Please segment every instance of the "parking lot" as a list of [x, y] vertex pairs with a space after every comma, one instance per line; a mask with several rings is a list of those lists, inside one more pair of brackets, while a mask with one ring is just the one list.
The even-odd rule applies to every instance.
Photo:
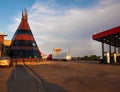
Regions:
[[[91, 63], [86, 63], [88, 62], [83, 63], [73, 62], [42, 62], [40, 63], [30, 67], [34, 70], [34, 71], [47, 81], [49, 85], [48, 84], [49, 90], [52, 90], [52, 92], [56, 92], [57, 91], [59, 92], [60, 89], [60, 87], [63, 92], [120, 92], [120, 86], [119, 88], [120, 82], [120, 65], [101, 64]], [[28, 65], [30, 65], [29, 62]], [[57, 89], [58, 87], [58, 91]]]
[[[46, 81], [48, 91], [51, 92], [120, 92], [120, 86], [119, 88], [120, 82], [120, 65], [101, 64], [92, 63], [88, 63], [70, 62], [59, 62], [47, 61], [45, 62], [26, 62], [26, 66], [27, 65], [38, 75], [45, 81]], [[14, 81], [14, 84], [11, 80], [9, 83], [10, 78], [12, 75], [14, 66], [10, 68], [2, 67], [0, 67], [0, 92], [8, 92], [8, 83], [10, 86], [10, 83], [15, 85], [16, 83], [18, 86], [18, 83]], [[24, 71], [24, 67], [19, 67], [18, 66], [16, 73], [19, 76], [15, 77], [20, 81], [19, 77], [20, 79], [22, 76], [22, 81], [26, 80], [25, 84], [27, 81], [27, 77], [24, 75], [18, 74], [20, 69], [21, 73], [23, 72], [27, 74], [27, 76], [32, 76], [26, 71]], [[25, 66], [20, 62], [17, 64], [20, 66]], [[18, 88], [19, 90], [19, 87], [15, 86], [16, 87], [15, 89]], [[27, 86], [25, 87], [29, 89], [29, 87]], [[13, 88], [14, 89], [14, 86], [12, 86]], [[21, 68], [23, 68], [22, 71]], [[29, 79], [32, 81], [30, 78]]]

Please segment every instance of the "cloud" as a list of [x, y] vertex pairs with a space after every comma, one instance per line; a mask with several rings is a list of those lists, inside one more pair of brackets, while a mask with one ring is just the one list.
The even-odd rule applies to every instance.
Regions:
[[[119, 4], [117, 0], [116, 1], [112, 0], [103, 0], [96, 6], [92, 8], [85, 8], [87, 9], [79, 8], [73, 8], [62, 10], [54, 7], [57, 5], [54, 0], [50, 1], [52, 2], [42, 3], [36, 2], [30, 9], [29, 20], [28, 20], [33, 33], [40, 49], [42, 51], [47, 54], [52, 53], [53, 53], [53, 48], [58, 47], [62, 48], [62, 52], [67, 52], [69, 47], [71, 48], [72, 55], [74, 56], [78, 56], [90, 54], [95, 54], [100, 55], [101, 51], [99, 53], [98, 48], [100, 51], [101, 47], [100, 43], [97, 42], [92, 40], [92, 35], [96, 32], [103, 31], [105, 30], [119, 25], [120, 23], [119, 17], [120, 15], [119, 11], [120, 7], [120, 2]], [[52, 3], [52, 5], [49, 4]]]

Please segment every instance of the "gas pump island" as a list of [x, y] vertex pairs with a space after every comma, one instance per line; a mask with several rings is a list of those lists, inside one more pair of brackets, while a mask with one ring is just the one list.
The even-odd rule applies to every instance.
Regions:
[[[102, 59], [101, 63], [120, 63], [120, 26], [118, 26], [116, 27], [105, 31], [95, 34], [92, 36], [93, 40], [97, 40], [97, 41], [101, 42], [102, 46]], [[104, 44], [107, 44], [109, 49], [109, 51], [107, 52], [105, 52], [105, 47], [106, 45]]]

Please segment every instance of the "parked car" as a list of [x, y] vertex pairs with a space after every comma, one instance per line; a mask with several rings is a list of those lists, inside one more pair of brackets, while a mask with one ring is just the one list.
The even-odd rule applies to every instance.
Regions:
[[13, 66], [13, 63], [10, 57], [0, 57], [0, 66], [9, 66], [7, 67]]

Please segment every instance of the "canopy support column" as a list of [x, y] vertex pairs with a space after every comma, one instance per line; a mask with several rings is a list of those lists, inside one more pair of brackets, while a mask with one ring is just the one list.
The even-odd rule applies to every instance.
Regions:
[[104, 61], [104, 42], [102, 42], [102, 58]]
[[118, 53], [120, 53], [120, 47], [118, 47]]
[[116, 47], [114, 47], [114, 51], [116, 54]]
[[110, 64], [112, 62], [111, 59], [111, 45], [109, 45], [109, 49], [110, 57]]

